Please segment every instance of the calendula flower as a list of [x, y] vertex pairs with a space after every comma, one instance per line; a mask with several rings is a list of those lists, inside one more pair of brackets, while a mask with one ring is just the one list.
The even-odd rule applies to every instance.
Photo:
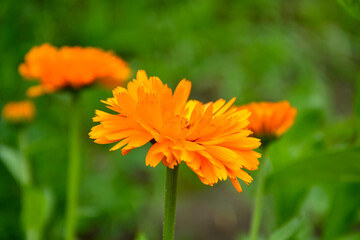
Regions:
[[236, 189], [241, 193], [241, 189], [238, 178], [247, 183], [251, 182], [253, 178], [243, 169], [254, 170], [258, 167], [260, 154], [254, 151], [260, 144], [260, 140], [249, 136], [252, 132], [247, 128], [250, 112], [246, 110], [238, 111], [234, 109], [229, 110], [235, 99], [227, 102], [221, 99], [215, 102], [211, 102], [206, 104], [193, 100], [188, 101], [191, 87], [191, 83], [185, 79], [180, 82], [174, 92], [157, 77], [147, 77], [145, 71], [139, 70], [135, 80], [128, 83], [127, 88], [120, 87], [113, 89], [113, 97], [103, 101], [108, 107], [116, 113], [112, 114], [97, 110], [93, 121], [101, 123], [91, 129], [90, 136], [96, 143], [105, 144], [118, 142], [109, 150], [116, 150], [122, 147], [122, 154], [126, 154], [133, 149], [141, 146], [150, 141], [154, 143], [147, 154], [146, 159], [146, 164], [155, 167], [161, 162], [170, 169], [184, 161], [195, 173], [203, 183], [211, 186], [219, 180], [225, 180], [229, 177]]
[[32, 121], [35, 115], [35, 107], [33, 103], [29, 101], [21, 101], [19, 102], [10, 102], [5, 105], [2, 111], [2, 115], [5, 120], [9, 122], [17, 123], [26, 122]]
[[25, 55], [25, 62], [19, 66], [19, 73], [25, 78], [39, 80], [40, 85], [29, 88], [27, 95], [33, 97], [41, 95], [45, 93], [50, 93], [64, 88], [79, 89], [97, 82], [114, 87], [118, 85], [129, 78], [130, 74], [130, 69], [125, 61], [115, 55], [111, 52], [107, 52], [97, 48], [89, 47], [66, 47], [57, 48], [49, 44], [44, 44], [33, 48]]
[[256, 102], [240, 107], [240, 109], [247, 109], [252, 113], [249, 119], [250, 123], [248, 127], [251, 131], [253, 131], [255, 136], [260, 137], [264, 137], [268, 138], [279, 137], [282, 135], [293, 125], [295, 117], [297, 113], [296, 109], [290, 105], [288, 101], [283, 101], [279, 102]]

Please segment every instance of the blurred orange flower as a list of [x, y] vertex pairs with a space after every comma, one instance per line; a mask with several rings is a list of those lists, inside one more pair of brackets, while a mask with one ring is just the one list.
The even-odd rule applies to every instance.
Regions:
[[17, 123], [24, 122], [32, 121], [35, 115], [35, 107], [33, 103], [29, 101], [21, 101], [19, 102], [10, 102], [6, 104], [5, 105], [2, 111], [2, 115], [5, 120], [11, 122]]
[[156, 77], [147, 77], [145, 71], [139, 70], [135, 80], [128, 83], [127, 89], [120, 87], [113, 90], [113, 97], [103, 101], [116, 114], [111, 114], [97, 110], [93, 121], [101, 123], [91, 129], [90, 136], [96, 143], [105, 144], [119, 142], [109, 150], [116, 150], [122, 147], [122, 154], [128, 154], [132, 149], [142, 146], [151, 140], [153, 144], [146, 156], [146, 164], [155, 167], [161, 162], [167, 167], [172, 168], [183, 161], [195, 172], [203, 183], [211, 186], [219, 180], [226, 180], [228, 176], [237, 190], [241, 193], [241, 188], [237, 178], [241, 179], [246, 183], [250, 183], [253, 178], [243, 169], [254, 170], [258, 168], [260, 154], [254, 151], [260, 144], [260, 140], [249, 136], [252, 131], [246, 130], [250, 113], [246, 110], [238, 111], [236, 109], [228, 110], [236, 99], [227, 102], [223, 99], [206, 104], [193, 100], [188, 101], [191, 87], [191, 83], [184, 79], [178, 85], [174, 93]]
[[106, 52], [98, 48], [86, 47], [66, 47], [57, 48], [49, 44], [42, 44], [44, 45], [34, 47], [29, 51], [25, 57], [25, 62], [19, 66], [19, 72], [24, 78], [31, 79], [35, 79], [40, 81], [40, 85], [32, 87], [28, 90], [27, 95], [33, 97], [41, 95], [45, 93], [50, 93], [63, 88], [68, 88], [77, 89], [91, 84], [98, 80], [102, 83], [111, 87], [115, 87], [130, 77], [130, 69], [125, 61], [115, 55], [111, 52]]
[[240, 107], [240, 109], [248, 109], [251, 113], [249, 120], [250, 122], [248, 128], [253, 131], [255, 136], [260, 137], [278, 137], [285, 133], [293, 124], [297, 111], [295, 108], [290, 105], [288, 101], [282, 101], [280, 102], [256, 102]]

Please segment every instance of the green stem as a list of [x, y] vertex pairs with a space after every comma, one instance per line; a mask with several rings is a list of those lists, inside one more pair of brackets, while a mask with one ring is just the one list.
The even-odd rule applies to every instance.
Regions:
[[77, 96], [73, 96], [73, 100], [71, 104], [70, 108], [69, 138], [69, 154], [68, 171], [67, 194], [66, 221], [65, 219], [65, 240], [74, 240], [75, 238], [76, 228], [77, 212], [78, 196], [80, 177], [81, 164], [80, 153], [79, 133], [80, 125], [80, 116], [78, 106], [78, 101]]
[[163, 240], [174, 240], [175, 224], [176, 206], [177, 186], [177, 182], [178, 170], [179, 166], [178, 165], [171, 169], [167, 167], [166, 168], [166, 174], [165, 195], [165, 208], [164, 213], [163, 234]]
[[263, 163], [263, 165], [259, 170], [259, 174], [257, 178], [257, 183], [255, 203], [252, 219], [251, 226], [250, 239], [253, 240], [257, 240], [258, 238], [259, 231], [261, 222], [262, 212], [263, 199], [264, 191], [265, 170], [266, 165], [265, 164], [265, 157]]

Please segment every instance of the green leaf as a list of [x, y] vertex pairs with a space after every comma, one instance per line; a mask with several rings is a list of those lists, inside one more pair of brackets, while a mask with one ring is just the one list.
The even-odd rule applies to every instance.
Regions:
[[22, 193], [23, 193], [22, 204], [22, 222], [25, 230], [26, 236], [28, 240], [34, 240], [41, 239], [42, 234], [45, 226], [50, 216], [51, 211], [53, 206], [53, 196], [49, 190], [33, 187], [24, 187]]
[[324, 239], [332, 239], [337, 238], [349, 232], [356, 224], [356, 219], [358, 212], [354, 209], [357, 209], [360, 201], [360, 184], [344, 184], [337, 187], [332, 198], [332, 202], [327, 216], [325, 220], [324, 235]]
[[338, 0], [339, 4], [352, 16], [360, 19], [360, 0]]
[[341, 183], [360, 182], [360, 147], [345, 149], [332, 152], [327, 152], [319, 154], [312, 154], [314, 155], [302, 159], [274, 172], [268, 177], [267, 186], [270, 188], [285, 185], [296, 184], [310, 186], [319, 183]]
[[303, 222], [303, 219], [300, 217], [296, 217], [279, 229], [277, 230], [271, 235], [270, 240], [285, 240], [290, 239], [290, 237], [294, 236], [297, 231], [301, 226]]
[[0, 158], [3, 162], [4, 164], [17, 182], [21, 185], [25, 185], [29, 183], [30, 181], [30, 175], [29, 168], [26, 161], [25, 157], [20, 152], [13, 149], [4, 145], [0, 145]]
[[272, 189], [273, 199], [274, 197], [274, 210], [276, 218], [276, 225], [277, 227], [281, 226], [285, 224], [296, 216], [297, 216], [306, 197], [308, 192], [308, 188], [303, 186], [299, 186], [295, 188], [280, 188]]

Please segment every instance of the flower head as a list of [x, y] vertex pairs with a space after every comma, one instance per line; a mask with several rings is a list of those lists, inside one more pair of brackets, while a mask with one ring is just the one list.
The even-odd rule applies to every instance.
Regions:
[[35, 107], [33, 103], [29, 101], [22, 101], [20, 102], [10, 102], [5, 105], [2, 111], [2, 115], [5, 120], [9, 122], [17, 123], [26, 122], [32, 121], [35, 115]]
[[293, 125], [297, 110], [290, 105], [288, 101], [275, 102], [277, 103], [269, 102], [262, 102], [256, 103], [256, 102], [240, 107], [240, 109], [247, 109], [252, 113], [249, 119], [250, 123], [248, 127], [251, 131], [253, 131], [255, 136], [260, 137], [272, 138], [273, 137], [279, 137], [283, 134]]
[[146, 157], [146, 164], [155, 167], [161, 162], [170, 169], [183, 162], [193, 170], [204, 184], [212, 185], [220, 180], [226, 180], [228, 176], [236, 188], [240, 192], [241, 188], [237, 178], [241, 179], [246, 183], [250, 183], [252, 178], [244, 169], [253, 170], [257, 169], [259, 154], [253, 150], [260, 146], [260, 140], [249, 136], [252, 132], [246, 129], [250, 113], [246, 110], [238, 111], [234, 109], [229, 110], [235, 98], [228, 102], [222, 99], [206, 104], [193, 100], [188, 101], [191, 87], [191, 83], [184, 79], [178, 85], [174, 93], [156, 77], [147, 77], [145, 71], [140, 70], [137, 74], [137, 78], [127, 84], [127, 89], [120, 87], [113, 90], [113, 97], [103, 101], [116, 114], [111, 114], [97, 110], [93, 121], [101, 123], [92, 129], [89, 135], [96, 143], [105, 144], [118, 142], [110, 150], [122, 149], [122, 154], [127, 154], [130, 150], [141, 146], [152, 140], [155, 142], [149, 150]]
[[32, 87], [28, 90], [27, 95], [33, 97], [47, 93], [53, 92], [63, 88], [68, 88], [77, 89], [91, 84], [98, 80], [99, 82], [112, 87], [116, 86], [120, 83], [128, 79], [130, 74], [130, 70], [126, 62], [111, 52], [106, 52], [98, 48], [86, 47], [66, 47], [57, 48], [49, 44], [45, 44], [32, 48], [25, 57], [25, 62], [19, 66], [19, 72], [24, 78], [31, 79], [35, 79], [40, 81], [40, 85]]

